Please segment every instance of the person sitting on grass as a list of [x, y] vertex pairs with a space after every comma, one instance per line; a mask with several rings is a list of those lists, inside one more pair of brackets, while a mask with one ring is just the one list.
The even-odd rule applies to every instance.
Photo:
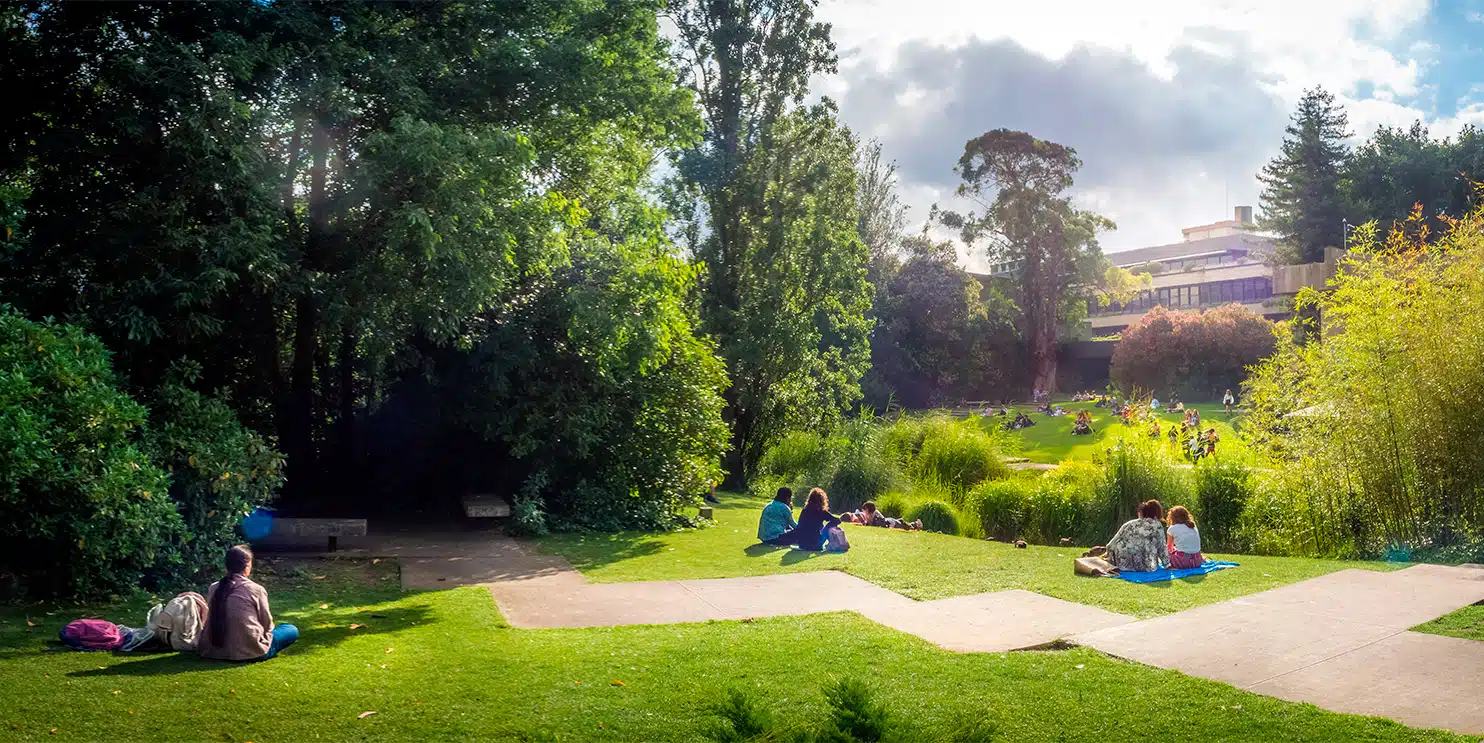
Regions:
[[1074, 435], [1089, 435], [1093, 433], [1091, 416], [1088, 411], [1084, 410], [1078, 412], [1072, 433]]
[[818, 552], [823, 550], [824, 538], [822, 533], [825, 529], [838, 525], [843, 520], [829, 513], [827, 493], [822, 489], [817, 487], [810, 490], [796, 527], [772, 539], [765, 540], [766, 543], [781, 546], [795, 546], [802, 550]]
[[852, 520], [863, 525], [883, 528], [905, 530], [922, 530], [922, 523], [920, 519], [910, 523], [897, 518], [887, 517], [879, 511], [873, 501], [866, 501], [854, 515]]
[[225, 561], [227, 575], [210, 586], [206, 594], [207, 614], [205, 626], [198, 640], [197, 651], [202, 657], [228, 661], [259, 661], [273, 658], [298, 639], [298, 630], [293, 624], [274, 624], [270, 611], [267, 593], [263, 587], [249, 579], [253, 562], [253, 554], [247, 545], [237, 545], [228, 550]]
[[791, 509], [792, 490], [787, 487], [780, 487], [772, 500], [764, 508], [761, 515], [757, 534], [759, 541], [766, 542], [784, 534], [796, 526]]
[[1201, 417], [1198, 409], [1191, 408], [1188, 412], [1192, 426], [1198, 429], [1201, 424]]
[[1159, 421], [1156, 419], [1151, 419], [1148, 430], [1148, 436], [1152, 439], [1159, 439], [1161, 435], [1161, 429]]
[[1121, 571], [1138, 572], [1148, 572], [1156, 570], [1169, 563], [1169, 555], [1162, 521], [1163, 509], [1158, 500], [1150, 500], [1140, 504], [1138, 517], [1123, 524], [1107, 544], [1105, 558]]
[[1178, 505], [1170, 509], [1168, 517], [1169, 525], [1167, 532], [1167, 545], [1170, 566], [1175, 569], [1200, 567], [1206, 561], [1201, 552], [1200, 536], [1193, 519], [1186, 508]]

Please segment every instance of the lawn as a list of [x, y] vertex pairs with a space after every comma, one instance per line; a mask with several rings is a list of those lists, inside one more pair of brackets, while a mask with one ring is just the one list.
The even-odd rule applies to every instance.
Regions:
[[1413, 628], [1414, 631], [1484, 641], [1484, 605], [1473, 605]]
[[1257, 592], [1350, 567], [1389, 568], [1379, 563], [1250, 556], [1221, 557], [1243, 563], [1240, 567], [1176, 582], [1138, 585], [1118, 580], [1074, 576], [1071, 560], [1082, 552], [1078, 547], [1038, 547], [1015, 549], [1012, 545], [929, 533], [913, 533], [845, 525], [853, 548], [846, 554], [815, 554], [757, 545], [756, 526], [763, 500], [729, 494], [715, 510], [717, 524], [711, 528], [663, 534], [555, 535], [540, 540], [542, 551], [564, 556], [593, 582], [606, 582], [746, 576], [836, 568], [916, 599], [926, 600], [1006, 589], [1023, 589], [1139, 617], [1155, 616]]
[[[49, 642], [65, 619], [82, 611], [36, 607], [0, 609], [0, 741], [446, 741], [696, 741], [715, 722], [708, 709], [730, 688], [752, 689], [788, 724], [821, 717], [825, 711], [819, 681], [841, 673], [867, 680], [901, 725], [900, 740], [937, 741], [970, 720], [989, 720], [1003, 741], [1451, 741], [1465, 738], [1407, 728], [1385, 720], [1340, 715], [1239, 691], [1232, 687], [1108, 658], [1090, 650], [993, 654], [954, 654], [850, 614], [649, 627], [533, 631], [508, 629], [482, 588], [409, 594], [398, 591], [393, 565], [346, 561], [314, 563], [295, 571], [263, 560], [259, 577], [271, 592], [278, 618], [301, 626], [302, 640], [272, 662], [244, 665], [221, 664], [173, 653], [139, 655], [50, 651]], [[106, 607], [109, 619], [138, 621], [141, 604]]]
[[[1066, 459], [1091, 460], [1110, 446], [1117, 436], [1129, 430], [1108, 409], [1095, 407], [1092, 402], [1058, 404], [1070, 412], [1068, 416], [1052, 417], [1033, 412], [1030, 407], [1022, 408], [1037, 424], [1033, 427], [1015, 432], [1022, 443], [1018, 454], [1034, 462], [1057, 463]], [[1238, 415], [1227, 416], [1220, 404], [1192, 405], [1200, 411], [1203, 427], [1215, 427], [1221, 439], [1217, 452], [1240, 444], [1231, 423]], [[1087, 410], [1092, 413], [1094, 433], [1089, 436], [1074, 436], [1072, 433], [1076, 411]], [[1167, 431], [1171, 425], [1178, 425], [1182, 417], [1181, 413], [1160, 413], [1161, 426]]]

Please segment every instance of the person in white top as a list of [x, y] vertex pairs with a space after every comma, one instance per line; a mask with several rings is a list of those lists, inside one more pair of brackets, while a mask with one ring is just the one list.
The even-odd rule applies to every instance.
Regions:
[[1206, 560], [1201, 553], [1201, 544], [1199, 532], [1193, 519], [1186, 508], [1179, 506], [1171, 507], [1168, 516], [1167, 543], [1170, 559], [1170, 567], [1176, 569], [1200, 567]]

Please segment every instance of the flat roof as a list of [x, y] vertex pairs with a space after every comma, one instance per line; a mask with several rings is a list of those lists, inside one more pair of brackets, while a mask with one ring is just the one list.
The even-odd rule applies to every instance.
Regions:
[[1108, 259], [1120, 266], [1130, 266], [1155, 261], [1164, 261], [1226, 253], [1236, 251], [1268, 250], [1276, 243], [1273, 238], [1252, 234], [1235, 234], [1116, 252], [1105, 254]]

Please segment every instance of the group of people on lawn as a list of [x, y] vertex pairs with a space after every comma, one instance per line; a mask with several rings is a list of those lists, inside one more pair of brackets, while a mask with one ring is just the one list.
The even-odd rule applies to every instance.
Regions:
[[1166, 567], [1177, 569], [1200, 567], [1205, 561], [1201, 548], [1200, 534], [1188, 510], [1181, 506], [1172, 507], [1166, 515], [1159, 500], [1149, 500], [1140, 504], [1137, 517], [1124, 523], [1105, 547], [1092, 549], [1088, 555], [1101, 557], [1120, 571], [1147, 572]]
[[[1106, 546], [1095, 548], [1090, 554], [1101, 557], [1121, 571], [1153, 571], [1163, 567], [1194, 568], [1204, 564], [1199, 531], [1187, 508], [1177, 506], [1170, 508], [1167, 518], [1159, 501], [1150, 499], [1139, 506], [1138, 517], [1123, 524]], [[835, 516], [829, 512], [827, 494], [822, 488], [812, 488], [797, 521], [793, 518], [791, 489], [783, 486], [762, 511], [757, 536], [761, 543], [818, 552], [824, 549], [824, 532], [844, 522], [884, 528], [914, 531], [922, 529], [922, 521], [909, 522], [885, 516], [868, 500], [859, 510]]]
[[796, 522], [792, 510], [792, 489], [782, 486], [762, 512], [757, 535], [760, 542], [777, 546], [789, 546], [808, 551], [822, 551], [825, 541], [824, 532], [843, 523], [855, 523], [867, 526], [914, 531], [922, 529], [922, 520], [909, 522], [881, 514], [873, 501], [864, 502], [857, 511], [843, 513], [837, 516], [830, 513], [827, 493], [821, 488], [812, 488]]

